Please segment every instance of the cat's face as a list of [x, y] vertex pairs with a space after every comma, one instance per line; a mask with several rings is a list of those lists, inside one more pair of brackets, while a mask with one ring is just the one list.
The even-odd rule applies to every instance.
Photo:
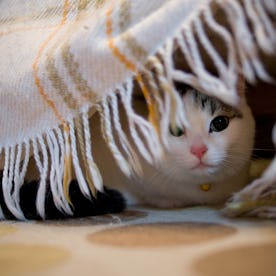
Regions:
[[207, 181], [213, 181], [231, 176], [238, 172], [248, 161], [250, 157], [253, 145], [255, 124], [251, 112], [245, 101], [245, 99], [238, 109], [231, 108], [212, 98], [190, 89], [183, 96], [184, 105], [186, 112], [189, 125], [184, 127], [184, 126], [171, 127], [168, 140], [169, 142], [168, 152], [162, 165], [162, 170], [172, 178], [180, 181], [187, 178], [196, 181], [202, 181], [202, 176]]

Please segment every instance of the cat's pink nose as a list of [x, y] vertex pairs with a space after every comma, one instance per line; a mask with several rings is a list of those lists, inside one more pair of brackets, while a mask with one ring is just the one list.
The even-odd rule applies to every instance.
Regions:
[[190, 152], [198, 158], [201, 159], [203, 155], [207, 152], [208, 148], [207, 149], [206, 145], [202, 145], [198, 146], [199, 145], [195, 146], [191, 146]]

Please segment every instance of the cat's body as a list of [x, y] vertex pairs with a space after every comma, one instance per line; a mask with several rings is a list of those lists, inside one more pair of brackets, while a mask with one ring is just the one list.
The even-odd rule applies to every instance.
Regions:
[[[140, 203], [165, 208], [180, 207], [199, 204], [211, 204], [220, 203], [224, 201], [235, 192], [239, 190], [248, 183], [248, 173], [251, 153], [254, 141], [255, 124], [250, 110], [244, 98], [238, 109], [233, 109], [214, 99], [190, 89], [183, 97], [188, 121], [191, 125], [185, 128], [181, 125], [174, 135], [168, 130], [168, 138], [169, 144], [158, 167], [154, 167], [142, 161], [143, 176], [139, 178], [127, 178], [120, 172], [112, 160], [107, 160], [108, 152], [104, 144], [97, 144], [96, 140], [101, 141], [99, 137], [93, 137], [95, 156], [103, 175], [105, 185], [113, 187], [122, 191], [130, 202]], [[225, 117], [229, 118], [228, 126], [220, 131], [210, 131], [211, 121], [220, 116], [226, 116], [221, 118], [222, 122], [216, 122], [219, 128], [219, 123], [224, 124]], [[144, 108], [140, 102], [140, 109]]]
[[[129, 204], [135, 203], [164, 208], [180, 207], [201, 204], [214, 204], [223, 202], [235, 192], [241, 189], [248, 181], [248, 172], [254, 137], [254, 121], [250, 110], [244, 98], [237, 109], [231, 108], [214, 99], [204, 95], [192, 89], [183, 93], [183, 100], [189, 126], [178, 126], [168, 130], [168, 146], [163, 155], [162, 159], [157, 167], [150, 165], [141, 158], [142, 169], [143, 173], [140, 177], [135, 176], [128, 178], [121, 172], [107, 146], [101, 132], [100, 119], [97, 113], [91, 118], [92, 142], [93, 155], [102, 175], [104, 186], [110, 188], [118, 190], [123, 194]], [[103, 212], [94, 210], [83, 212], [86, 215], [117, 211], [123, 210], [122, 198], [115, 194], [115, 200], [112, 199], [112, 206]], [[146, 117], [147, 110], [145, 100], [135, 100], [135, 106], [139, 113]], [[30, 162], [26, 181], [37, 179], [34, 162]], [[123, 114], [121, 119], [122, 125], [127, 125], [125, 116]], [[78, 197], [73, 200], [77, 207], [78, 200], [82, 201], [78, 192]], [[83, 205], [92, 209], [103, 204], [93, 205]], [[35, 208], [35, 199], [32, 199], [32, 208]], [[28, 197], [28, 192], [25, 188], [24, 197]], [[116, 199], [120, 207], [116, 209]], [[77, 216], [83, 214], [80, 209]], [[51, 199], [48, 204], [54, 204]], [[31, 219], [36, 217], [30, 214]], [[108, 200], [104, 198], [105, 205]], [[110, 196], [114, 198], [112, 192]]]

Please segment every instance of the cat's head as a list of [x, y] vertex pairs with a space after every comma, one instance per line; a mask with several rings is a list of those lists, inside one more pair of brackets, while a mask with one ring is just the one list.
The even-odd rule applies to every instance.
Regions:
[[203, 94], [189, 87], [182, 96], [187, 118], [189, 125], [184, 127], [183, 125], [175, 126], [170, 127], [168, 140], [169, 146], [164, 162], [161, 166], [163, 171], [170, 175], [174, 179], [180, 180], [189, 178], [202, 181], [202, 176], [207, 181], [213, 181], [219, 179], [224, 179], [237, 173], [243, 168], [250, 158], [254, 140], [255, 124], [250, 109], [247, 104], [245, 98], [243, 98], [239, 107], [235, 108], [229, 106], [216, 99]]

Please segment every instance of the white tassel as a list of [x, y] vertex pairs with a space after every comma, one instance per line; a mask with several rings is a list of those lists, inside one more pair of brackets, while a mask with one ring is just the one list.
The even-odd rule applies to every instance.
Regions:
[[20, 190], [22, 183], [19, 182], [19, 158], [21, 157], [20, 150], [17, 146], [11, 148], [10, 163], [9, 167], [9, 171], [10, 187], [12, 187], [12, 189], [10, 192], [14, 203], [14, 207], [18, 210], [21, 215], [20, 219], [24, 219], [24, 216], [20, 206], [20, 200], [19, 195], [17, 196], [16, 197], [15, 192], [18, 188]]
[[[14, 170], [14, 186], [13, 197], [15, 201], [16, 207], [17, 209], [21, 209], [20, 204], [20, 189], [22, 186], [24, 182], [24, 177], [21, 177], [20, 172], [20, 166], [22, 155], [22, 144], [19, 144], [16, 148], [16, 156]], [[29, 156], [26, 157], [29, 159]], [[25, 160], [26, 162], [26, 159]]]
[[168, 146], [168, 141], [167, 139], [168, 129], [170, 122], [170, 109], [171, 105], [170, 104], [171, 100], [168, 93], [164, 93], [164, 97], [162, 98], [161, 92], [159, 87], [158, 87], [153, 69], [157, 69], [154, 67], [156, 66], [153, 61], [157, 58], [155, 57], [150, 57], [148, 61], [148, 65], [147, 66], [148, 68], [143, 70], [143, 74], [145, 77], [150, 88], [149, 92], [152, 93], [153, 98], [157, 105], [160, 118], [159, 126], [160, 130], [160, 137], [161, 141], [160, 141], [164, 146], [166, 149]]
[[75, 173], [80, 189], [84, 196], [85, 196], [90, 199], [91, 197], [90, 191], [84, 176], [82, 170], [80, 166], [77, 149], [76, 140], [75, 130], [73, 121], [70, 121], [69, 123], [70, 135], [71, 147], [72, 155], [72, 159]]
[[15, 162], [14, 175], [14, 190], [13, 195], [12, 195], [15, 201], [16, 207], [19, 211], [21, 209], [20, 204], [20, 190], [22, 186], [24, 183], [25, 176], [26, 174], [30, 156], [30, 143], [25, 142], [27, 143], [19, 144], [16, 149], [17, 154]]
[[110, 111], [107, 100], [105, 97], [102, 101], [102, 106], [103, 114], [102, 118], [104, 126], [105, 137], [108, 145], [117, 163], [125, 175], [129, 177], [132, 173], [132, 170], [128, 163], [121, 153], [117, 146], [115, 142], [114, 136], [112, 132], [112, 127], [111, 122]]
[[36, 205], [37, 211], [41, 218], [45, 219], [45, 201], [47, 184], [48, 166], [48, 153], [45, 144], [45, 142], [41, 136], [40, 136], [33, 140], [33, 144], [34, 156], [40, 175], [40, 179], [37, 194], [36, 201]]
[[103, 182], [102, 177], [96, 164], [92, 156], [92, 150], [91, 145], [92, 141], [90, 131], [88, 114], [88, 110], [84, 110], [83, 114], [82, 115], [82, 120], [84, 132], [85, 146], [85, 152], [87, 160], [87, 162], [89, 166], [90, 173], [92, 177], [93, 183], [96, 189], [99, 191], [103, 192]]
[[13, 196], [14, 182], [13, 184], [14, 176], [15, 152], [15, 149], [16, 148], [13, 147], [5, 149], [5, 164], [3, 172], [3, 176], [2, 185], [4, 199], [7, 206], [10, 212], [17, 218], [23, 220], [25, 219], [24, 215], [22, 211], [19, 206], [19, 205], [18, 201], [16, 204], [16, 201]]
[[[182, 41], [178, 41], [180, 44], [182, 50], [185, 54], [186, 59], [189, 60], [189, 65], [190, 67], [198, 78], [199, 85], [203, 90], [203, 92], [210, 94], [217, 97], [222, 98], [227, 102], [232, 104], [236, 104], [238, 97], [237, 97], [234, 89], [229, 89], [223, 81], [209, 73], [205, 67], [203, 60], [194, 35], [192, 31], [188, 28], [184, 30], [183, 37]], [[235, 84], [234, 82], [233, 88]]]
[[15, 200], [17, 209], [21, 208], [20, 207], [20, 189], [22, 185], [24, 182], [24, 178], [21, 178], [20, 175], [20, 164], [22, 156], [22, 144], [19, 144], [17, 147], [16, 151], [17, 156], [16, 157], [14, 171], [14, 189], [13, 196]]
[[58, 189], [57, 181], [56, 176], [56, 167], [57, 165], [56, 158], [59, 153], [58, 149], [55, 147], [54, 146], [52, 141], [50, 140], [49, 135], [48, 133], [46, 136], [47, 145], [48, 145], [49, 156], [50, 160], [49, 159], [50, 167], [50, 171], [49, 178], [50, 186], [53, 198], [54, 203], [59, 210], [61, 210], [60, 205], [61, 207], [61, 201], [60, 201], [57, 189]]
[[252, 83], [256, 82], [256, 77], [268, 82], [272, 81], [271, 77], [269, 76], [264, 68], [262, 63], [258, 55], [258, 50], [255, 42], [247, 23], [246, 19], [247, 19], [240, 4], [236, 1], [227, 1], [221, 6], [225, 11], [227, 15], [228, 20], [231, 25], [235, 40], [237, 44], [238, 53], [241, 59], [243, 72], [247, 80]]
[[131, 166], [134, 170], [137, 175], [141, 176], [142, 174], [142, 170], [140, 162], [138, 157], [130, 143], [129, 144], [128, 139], [125, 134], [123, 130], [120, 122], [119, 109], [117, 97], [117, 95], [111, 93], [110, 97], [112, 110], [112, 115], [114, 126], [121, 144], [122, 148], [127, 155], [128, 162], [129, 162]]
[[[131, 136], [134, 142], [140, 153], [147, 162], [151, 164], [158, 163], [163, 153], [162, 149], [162, 145], [160, 145], [160, 142], [152, 124], [150, 123], [139, 115], [136, 114], [132, 107], [132, 103], [131, 102], [132, 98], [133, 84], [133, 79], [129, 79], [126, 84], [125, 89], [119, 89], [120, 96], [127, 115], [128, 123]], [[141, 133], [144, 137], [148, 147], [147, 149], [145, 145], [141, 138], [140, 138], [136, 128], [138, 128]]]
[[59, 210], [68, 214], [72, 214], [71, 208], [65, 198], [65, 196], [62, 189], [63, 181], [63, 171], [61, 168], [61, 164], [65, 163], [64, 162], [64, 155], [61, 154], [60, 149], [59, 142], [53, 130], [49, 132], [46, 136], [46, 138], [49, 150], [50, 158], [50, 174], [49, 176], [50, 186], [53, 198], [54, 203], [58, 210]]
[[158, 58], [154, 57], [151, 58], [150, 61], [156, 72], [156, 77], [161, 89], [163, 93], [163, 99], [164, 103], [163, 108], [161, 115], [161, 120], [160, 124], [162, 135], [161, 134], [164, 144], [167, 144], [167, 140], [169, 127], [170, 123], [173, 123], [178, 126], [188, 126], [188, 122], [186, 118], [185, 109], [181, 97], [174, 87], [173, 72], [173, 41], [167, 43], [164, 49], [160, 51], [160, 55], [162, 58], [164, 66]]
[[274, 28], [271, 21], [270, 20], [259, 0], [244, 0], [244, 3], [245, 9], [252, 25], [254, 31], [255, 37], [260, 48], [265, 52], [269, 54], [274, 54], [275, 50], [276, 42], [276, 37]]
[[20, 181], [24, 182], [25, 176], [27, 171], [30, 155], [30, 144], [31, 143], [27, 142], [22, 143], [24, 144], [24, 152], [23, 150], [24, 156], [23, 162], [22, 164], [20, 174]]
[[59, 167], [60, 168], [59, 173], [57, 185], [58, 187], [58, 191], [61, 196], [61, 197], [65, 204], [66, 207], [68, 203], [65, 197], [64, 192], [63, 180], [64, 172], [64, 163], [66, 150], [64, 149], [66, 148], [65, 143], [65, 139], [63, 135], [62, 130], [59, 128], [56, 129], [57, 135], [57, 140], [60, 150]]
[[57, 167], [56, 178], [57, 182], [56, 183], [58, 195], [59, 195], [62, 202], [61, 206], [63, 211], [70, 215], [70, 214], [74, 214], [73, 213], [69, 204], [65, 196], [64, 191], [63, 181], [64, 171], [65, 150], [65, 141], [62, 132], [60, 128], [56, 128], [56, 136], [54, 132], [50, 134], [50, 139], [57, 145], [55, 146], [59, 148], [59, 156], [57, 156]]
[[262, 2], [264, 6], [269, 13], [274, 14], [276, 13], [276, 4], [275, 0], [262, 0]]
[[[237, 78], [237, 69], [235, 65], [236, 63], [233, 57], [233, 52], [229, 53], [232, 58], [228, 60], [229, 64], [225, 64], [224, 60], [222, 59], [214, 46], [208, 38], [206, 33], [204, 29], [200, 18], [197, 18], [194, 22], [195, 29], [198, 35], [199, 40], [211, 59], [212, 59], [213, 63], [218, 71], [219, 77], [226, 85], [230, 92], [236, 91], [235, 90]], [[228, 50], [233, 50], [230, 48], [228, 48]]]
[[[212, 14], [211, 8], [209, 7], [205, 7], [207, 8], [203, 10], [203, 13], [204, 19], [209, 28], [224, 41], [224, 44], [227, 50], [227, 64], [229, 72], [236, 73], [238, 72], [238, 68], [235, 49], [234, 42], [230, 33], [227, 29], [222, 26], [217, 22], [215, 20]], [[227, 76], [227, 74], [224, 75]]]

